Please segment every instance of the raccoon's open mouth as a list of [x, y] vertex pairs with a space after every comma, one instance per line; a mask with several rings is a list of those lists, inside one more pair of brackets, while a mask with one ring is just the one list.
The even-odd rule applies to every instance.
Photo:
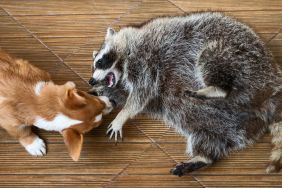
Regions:
[[116, 83], [116, 78], [114, 73], [113, 72], [109, 72], [106, 76], [105, 80], [106, 80], [108, 88], [109, 87], [113, 87]]

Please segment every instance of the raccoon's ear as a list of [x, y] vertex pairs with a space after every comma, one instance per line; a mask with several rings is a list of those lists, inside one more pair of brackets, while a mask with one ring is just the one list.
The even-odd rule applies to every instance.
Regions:
[[108, 27], [110, 28], [107, 28], [107, 31], [105, 39], [106, 39], [114, 35], [115, 33], [115, 32], [112, 28]]
[[95, 58], [98, 53], [99, 52], [94, 50], [92, 55], [93, 59]]

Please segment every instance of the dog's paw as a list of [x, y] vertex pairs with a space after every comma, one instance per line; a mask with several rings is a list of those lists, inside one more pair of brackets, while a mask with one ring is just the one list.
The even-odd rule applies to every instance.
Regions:
[[180, 177], [191, 172], [201, 168], [208, 165], [206, 164], [208, 163], [206, 163], [199, 161], [197, 162], [181, 163], [178, 164], [174, 167], [176, 168], [171, 169], [170, 173], [174, 175], [176, 175]]
[[33, 155], [34, 156], [42, 156], [46, 154], [46, 146], [43, 140], [38, 137], [36, 137], [32, 143], [28, 145], [25, 146], [25, 148], [29, 154]]
[[109, 98], [105, 96], [98, 96], [99, 99], [104, 102], [106, 106], [104, 110], [103, 111], [103, 115], [106, 115], [110, 113], [113, 109], [113, 105]]
[[113, 135], [116, 143], [118, 139], [118, 134], [122, 140], [122, 129], [123, 125], [115, 122], [114, 120], [109, 126], [106, 134], [110, 136], [109, 137], [110, 141], [113, 137]]

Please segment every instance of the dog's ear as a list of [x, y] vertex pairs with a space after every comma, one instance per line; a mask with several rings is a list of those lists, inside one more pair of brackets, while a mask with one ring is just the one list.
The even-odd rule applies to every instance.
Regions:
[[73, 129], [69, 128], [62, 131], [61, 133], [64, 139], [64, 142], [68, 150], [70, 156], [74, 161], [78, 161], [80, 156], [81, 151], [83, 143], [83, 134], [81, 134]]
[[115, 34], [115, 33], [114, 29], [113, 29], [109, 27], [108, 29], [107, 27], [107, 32], [105, 38], [106, 39], [107, 39]]
[[75, 84], [72, 82], [68, 82], [65, 84], [66, 90], [65, 103], [66, 107], [72, 109], [76, 109], [81, 108], [87, 105], [87, 101], [86, 100], [83, 96], [79, 95], [78, 91], [75, 88]]
[[69, 81], [65, 83], [64, 86], [66, 89], [75, 89], [76, 86], [74, 82], [70, 81]]

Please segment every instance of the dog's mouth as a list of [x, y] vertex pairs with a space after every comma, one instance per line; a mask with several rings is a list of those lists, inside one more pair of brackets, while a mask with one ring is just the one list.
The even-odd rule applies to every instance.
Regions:
[[107, 87], [113, 87], [116, 83], [116, 78], [114, 73], [113, 72], [109, 72], [106, 76], [105, 78], [107, 85]]

